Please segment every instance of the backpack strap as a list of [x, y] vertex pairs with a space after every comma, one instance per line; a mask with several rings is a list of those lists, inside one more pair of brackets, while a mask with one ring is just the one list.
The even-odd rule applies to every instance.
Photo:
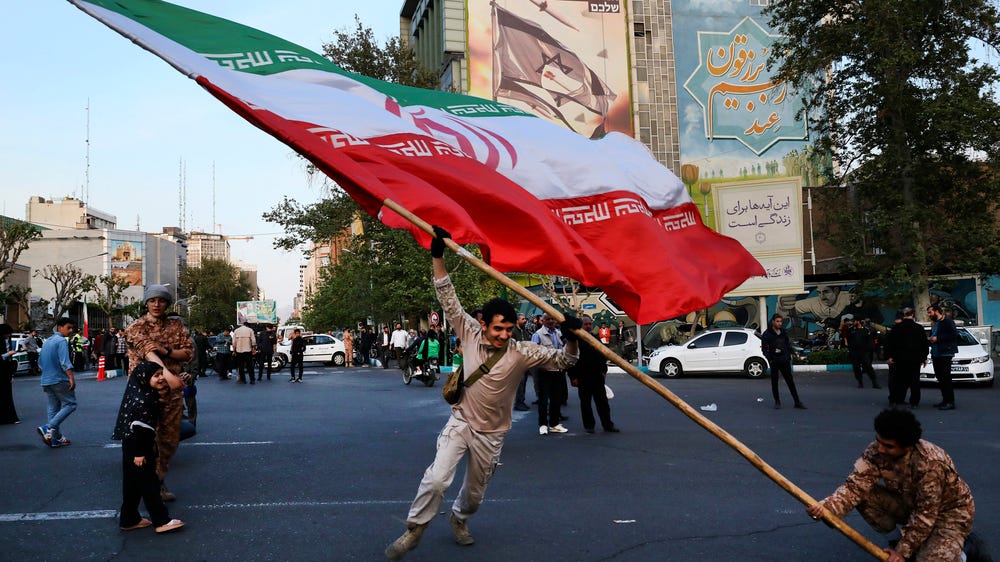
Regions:
[[506, 352], [508, 346], [505, 347], [492, 353], [488, 359], [483, 363], [479, 367], [474, 373], [464, 380], [464, 386], [469, 386], [478, 380], [482, 376], [489, 372], [493, 367]]

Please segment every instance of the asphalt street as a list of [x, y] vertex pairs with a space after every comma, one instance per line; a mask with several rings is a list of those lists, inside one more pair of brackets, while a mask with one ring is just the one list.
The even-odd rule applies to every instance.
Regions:
[[[402, 532], [406, 513], [448, 413], [438, 386], [404, 385], [397, 369], [337, 368], [309, 364], [302, 384], [288, 382], [286, 370], [253, 387], [210, 377], [199, 380], [198, 435], [181, 443], [167, 482], [179, 498], [168, 507], [189, 525], [176, 534], [158, 536], [149, 529], [121, 533], [115, 515], [121, 499], [120, 448], [110, 438], [125, 380], [96, 381], [92, 370], [78, 381], [79, 408], [62, 427], [74, 444], [58, 450], [45, 447], [34, 428], [44, 423], [45, 399], [37, 377], [15, 378], [14, 396], [22, 424], [0, 426], [0, 542], [1, 558], [12, 561], [119, 560], [225, 561], [232, 560], [380, 560], [384, 547]], [[841, 534], [807, 517], [803, 506], [732, 450], [650, 390], [625, 375], [611, 375], [613, 417], [622, 433], [583, 433], [576, 393], [570, 393], [568, 434], [538, 436], [535, 412], [517, 412], [485, 503], [469, 523], [477, 544], [464, 548], [453, 544], [446, 516], [437, 517], [407, 560], [547, 561], [844, 561], [873, 559]], [[849, 372], [797, 373], [796, 379], [807, 410], [772, 409], [769, 382], [738, 377], [684, 378], [663, 383], [695, 408], [715, 403], [717, 411], [704, 413], [809, 494], [821, 499], [841, 483], [864, 447], [873, 439], [872, 418], [885, 405], [885, 390], [857, 389]], [[1000, 454], [998, 388], [958, 388], [956, 411], [939, 412], [928, 405], [939, 400], [937, 388], [924, 387], [924, 404], [917, 411], [926, 439], [945, 447], [972, 488], [977, 503], [976, 530], [1000, 550]], [[886, 543], [854, 513], [846, 521], [878, 545]], [[453, 499], [460, 485], [456, 480], [446, 498]]]

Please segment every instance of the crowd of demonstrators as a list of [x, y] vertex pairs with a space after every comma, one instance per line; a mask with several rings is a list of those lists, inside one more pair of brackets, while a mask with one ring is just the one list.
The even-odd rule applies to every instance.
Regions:
[[506, 433], [511, 427], [513, 401], [523, 373], [527, 368], [541, 365], [554, 370], [567, 368], [577, 360], [577, 344], [572, 330], [579, 327], [579, 320], [571, 317], [566, 319], [567, 344], [560, 349], [547, 349], [535, 344], [510, 340], [517, 314], [509, 303], [500, 299], [491, 300], [483, 308], [483, 319], [478, 321], [464, 312], [447, 272], [443, 258], [445, 232], [437, 227], [438, 236], [432, 242], [433, 283], [445, 316], [463, 345], [463, 369], [469, 374], [486, 370], [472, 385], [465, 387], [458, 402], [451, 407], [451, 414], [440, 434], [434, 461], [425, 471], [407, 516], [405, 532], [387, 547], [385, 554], [390, 560], [398, 560], [417, 546], [424, 531], [436, 515], [462, 458], [468, 456], [463, 485], [451, 509], [450, 522], [455, 542], [461, 546], [475, 543], [467, 521], [478, 509], [484, 498], [486, 486], [497, 466]]

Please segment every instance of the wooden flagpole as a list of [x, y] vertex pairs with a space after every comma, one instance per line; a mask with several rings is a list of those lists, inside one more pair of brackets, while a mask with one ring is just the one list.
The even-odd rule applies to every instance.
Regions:
[[[704, 416], [665, 387], [609, 349], [588, 332], [579, 329], [574, 332], [612, 362], [641, 383], [661, 396], [697, 424], [711, 433], [742, 456], [756, 468], [806, 506], [814, 505], [818, 502], [768, 464], [749, 448], [722, 428]], [[560, 322], [564, 319], [563, 314], [531, 292], [481, 260], [450, 239], [444, 239], [446, 246], [468, 262], [535, 305]], [[838, 517], [825, 510], [822, 518], [828, 525], [838, 530], [875, 558], [888, 561], [888, 554]], [[434, 237], [433, 227], [391, 199], [384, 199], [383, 205], [405, 218], [422, 230]]]

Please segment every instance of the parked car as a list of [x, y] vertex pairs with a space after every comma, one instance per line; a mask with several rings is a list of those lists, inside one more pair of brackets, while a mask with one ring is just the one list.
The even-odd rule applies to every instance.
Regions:
[[768, 364], [762, 353], [760, 337], [752, 330], [743, 328], [710, 329], [697, 335], [683, 345], [668, 345], [659, 347], [651, 354], [648, 365], [650, 371], [672, 379], [690, 373], [742, 373], [752, 378], [759, 378], [765, 375]]
[[[29, 374], [30, 364], [27, 353], [23, 351], [17, 351], [12, 357], [18, 362], [18, 366], [14, 374], [15, 376]], [[16, 350], [20, 340], [28, 336], [28, 334], [22, 333], [12, 333], [9, 339]], [[40, 344], [39, 349], [42, 348]]]
[[[345, 365], [346, 361], [345, 347], [342, 341], [332, 336], [325, 334], [309, 334], [301, 336], [305, 339], [306, 347], [304, 357], [304, 362], [327, 362], [339, 367]], [[291, 339], [287, 339], [276, 346], [275, 358], [281, 362], [281, 366], [290, 362]], [[274, 369], [274, 362], [271, 367]]]
[[[952, 378], [954, 382], [980, 383], [989, 386], [993, 386], [994, 376], [994, 363], [988, 351], [989, 341], [980, 341], [966, 328], [958, 327], [958, 352], [954, 357], [952, 363]], [[926, 365], [922, 366], [920, 372], [920, 382], [936, 382], [931, 361], [931, 357], [929, 353]], [[930, 336], [930, 328], [926, 327], [926, 332]]]

